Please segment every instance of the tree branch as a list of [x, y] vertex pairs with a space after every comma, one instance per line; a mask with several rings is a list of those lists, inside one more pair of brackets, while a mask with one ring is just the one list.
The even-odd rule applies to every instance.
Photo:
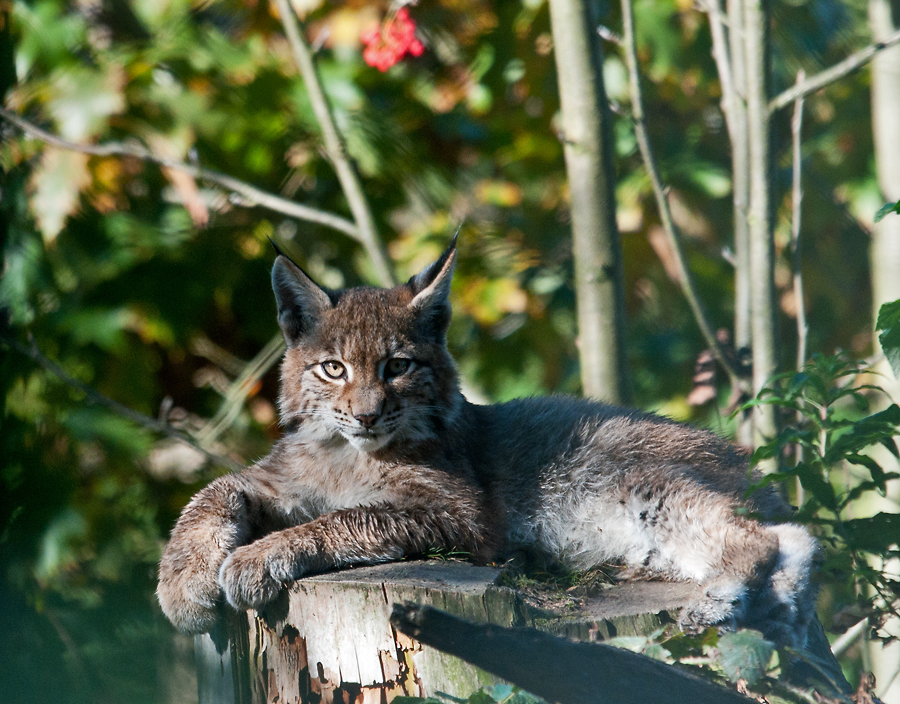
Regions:
[[712, 55], [717, 67], [722, 94], [722, 107], [726, 122], [730, 134], [734, 128], [735, 90], [729, 51], [729, 43], [726, 37], [724, 23], [719, 0], [705, 0], [703, 7], [708, 15], [712, 42]]
[[89, 402], [102, 406], [116, 414], [140, 426], [175, 439], [195, 449], [217, 464], [227, 467], [233, 471], [240, 471], [244, 468], [232, 459], [212, 452], [203, 447], [193, 437], [174, 428], [169, 424], [138, 412], [110, 398], [72, 377], [60, 366], [44, 355], [32, 339], [30, 346], [3, 335], [2, 341], [23, 355], [28, 357], [54, 375], [66, 384], [84, 394]]
[[211, 170], [159, 156], [137, 143], [131, 144], [112, 142], [97, 144], [87, 144], [70, 142], [33, 124], [11, 111], [0, 107], [0, 116], [26, 133], [52, 146], [94, 156], [123, 156], [135, 158], [188, 174], [193, 177], [214, 183], [241, 196], [250, 205], [259, 206], [300, 220], [318, 223], [347, 234], [357, 241], [361, 241], [359, 230], [352, 222], [333, 214], [296, 203], [257, 188], [233, 177]]
[[[808, 324], [806, 318], [802, 272], [801, 246], [800, 233], [801, 235], [802, 173], [801, 134], [804, 99], [802, 95], [796, 100], [791, 123], [793, 164], [792, 169], [792, 204], [791, 237], [793, 280], [793, 288], [797, 318], [797, 344], [796, 367], [798, 372], [802, 369], [807, 357]], [[805, 489], [797, 476], [795, 486], [797, 504], [802, 506], [805, 501]], [[795, 447], [797, 464], [804, 461], [804, 448], [799, 442]], [[797, 75], [797, 84], [803, 83], [805, 72], [801, 69]], [[802, 422], [802, 412], [797, 411], [798, 428]]]
[[[798, 345], [797, 350], [797, 370], [801, 369], [806, 360], [807, 352], [808, 325], [805, 312], [802, 273], [800, 231], [801, 233], [802, 174], [801, 133], [804, 98], [803, 94], [796, 99], [791, 125], [792, 129], [793, 161], [792, 178], [792, 220], [791, 235], [793, 270], [793, 287], [797, 308]], [[797, 76], [797, 85], [801, 84], [806, 76], [802, 69]]]
[[841, 79], [870, 62], [875, 55], [884, 50], [900, 43], [900, 29], [881, 41], [875, 43], [853, 54], [846, 59], [823, 71], [784, 91], [768, 102], [768, 112], [773, 113], [782, 108]]
[[371, 211], [356, 172], [347, 155], [344, 143], [336, 127], [333, 115], [319, 79], [310, 49], [302, 34], [298, 20], [288, 0], [275, 0], [290, 47], [305, 84], [317, 120], [322, 131], [325, 151], [334, 168], [355, 221], [359, 240], [371, 258], [380, 281], [383, 285], [390, 286], [397, 283], [397, 278], [382, 242], [378, 236]]
[[623, 43], [630, 84], [634, 127], [640, 151], [650, 179], [664, 229], [676, 258], [680, 285], [707, 345], [719, 363], [726, 372], [733, 387], [739, 388], [742, 384], [737, 370], [722, 350], [697, 291], [687, 264], [681, 237], [674, 222], [646, 131], [635, 40], [633, 11], [631, 0], [622, 0], [623, 28]]

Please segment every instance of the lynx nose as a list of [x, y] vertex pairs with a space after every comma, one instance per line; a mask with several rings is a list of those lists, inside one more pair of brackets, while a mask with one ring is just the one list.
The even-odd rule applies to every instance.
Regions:
[[364, 414], [354, 415], [354, 417], [360, 424], [362, 426], [367, 429], [371, 429], [377, 421], [380, 416], [380, 413], [371, 413], [369, 414]]

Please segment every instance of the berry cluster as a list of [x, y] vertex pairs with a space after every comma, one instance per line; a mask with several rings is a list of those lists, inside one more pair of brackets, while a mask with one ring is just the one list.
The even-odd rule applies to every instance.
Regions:
[[390, 16], [380, 25], [367, 30], [361, 34], [361, 39], [365, 46], [363, 57], [366, 63], [384, 72], [401, 60], [407, 53], [412, 56], [420, 56], [424, 51], [424, 45], [416, 37], [416, 24], [410, 16], [407, 7], [401, 7], [391, 18]]

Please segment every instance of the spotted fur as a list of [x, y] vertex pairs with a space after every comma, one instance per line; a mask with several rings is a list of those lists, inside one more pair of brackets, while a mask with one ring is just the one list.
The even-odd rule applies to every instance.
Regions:
[[[323, 290], [282, 254], [276, 260], [272, 275], [280, 324], [288, 346], [282, 366], [280, 413], [286, 431], [269, 455], [240, 474], [218, 478], [194, 497], [180, 516], [161, 561], [158, 597], [165, 614], [183, 632], [202, 632], [211, 628], [222, 593], [234, 608], [262, 607], [299, 576], [343, 566], [388, 561], [438, 548], [464, 550], [482, 562], [519, 548], [533, 549], [577, 569], [614, 561], [624, 564], [626, 577], [694, 581], [698, 597], [681, 615], [684, 628], [752, 626], [782, 644], [802, 646], [814, 603], [810, 575], [816, 545], [805, 529], [795, 524], [758, 522], [740, 514], [749, 471], [743, 455], [714, 435], [646, 413], [565, 397], [520, 400], [492, 406], [473, 405], [463, 398], [444, 336], [450, 318], [449, 293], [455, 250], [452, 245], [440, 259], [406, 284], [391, 289], [359, 288], [339, 291]], [[784, 513], [784, 504], [768, 489], [749, 499], [749, 508], [772, 519]]]

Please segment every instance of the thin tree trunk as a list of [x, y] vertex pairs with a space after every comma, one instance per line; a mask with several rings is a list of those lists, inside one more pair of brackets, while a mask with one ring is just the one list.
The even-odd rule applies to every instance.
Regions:
[[[732, 152], [733, 204], [733, 215], [735, 262], [735, 300], [734, 345], [737, 350], [752, 348], [750, 281], [749, 227], [748, 223], [749, 193], [749, 150], [747, 104], [747, 83], [744, 41], [743, 0], [727, 0], [728, 30], [732, 93], [728, 126]], [[736, 429], [737, 441], [744, 446], [753, 446], [753, 414], [745, 413], [739, 418]]]
[[[770, 129], [768, 105], [768, 14], [766, 0], [744, 0], [744, 40], [748, 129], [749, 183], [749, 211], [748, 215], [750, 288], [753, 376], [753, 393], [758, 393], [777, 370], [777, 360], [774, 290], [774, 247], [771, 224], [770, 185]], [[777, 433], [774, 406], [760, 405], [754, 411], [754, 446], [758, 446]]]
[[621, 247], [615, 216], [614, 173], [610, 116], [602, 73], [602, 47], [584, 0], [549, 0], [561, 105], [565, 158], [570, 189], [581, 370], [584, 394], [616, 403], [628, 402], [630, 396], [625, 341], [625, 317]]
[[[879, 187], [884, 201], [900, 201], [900, 130], [897, 125], [900, 114], [900, 45], [882, 52], [874, 58], [872, 66], [872, 109], [876, 170]], [[872, 295], [875, 316], [881, 304], [900, 299], [900, 216], [888, 215], [875, 225], [871, 249]], [[885, 702], [900, 700], [900, 642], [884, 646], [879, 640], [869, 644], [869, 655], [877, 683], [876, 691]], [[900, 29], [900, 0], [869, 0], [869, 16], [874, 41], [879, 41]], [[867, 506], [865, 510], [897, 512], [900, 508], [900, 490], [893, 481], [893, 486], [886, 497], [871, 497], [877, 506]], [[900, 386], [885, 363], [882, 370], [885, 389], [897, 400]], [[886, 451], [878, 457], [887, 471], [897, 471], [896, 461]], [[884, 626], [896, 635], [900, 635], [900, 625], [894, 618]], [[896, 573], [898, 569], [896, 563], [888, 566]]]
[[733, 98], [730, 103], [729, 130], [732, 152], [734, 225], [734, 241], [736, 268], [735, 277], [735, 348], [750, 347], [752, 340], [751, 330], [748, 216], [749, 196], [748, 164], [749, 158], [746, 91], [746, 74], [743, 37], [743, 0], [728, 0], [727, 13], [728, 17], [730, 61], [732, 74]]

